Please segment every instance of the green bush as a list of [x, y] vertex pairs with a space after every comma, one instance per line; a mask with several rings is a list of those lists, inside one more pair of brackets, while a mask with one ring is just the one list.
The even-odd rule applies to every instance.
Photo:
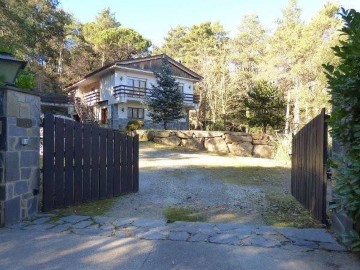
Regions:
[[[343, 198], [339, 206], [346, 211], [349, 216], [360, 225], [360, 126], [359, 122], [360, 116], [360, 93], [359, 89], [360, 81], [360, 13], [353, 10], [346, 10], [342, 9], [341, 16], [344, 22], [341, 32], [346, 39], [342, 41], [340, 46], [333, 47], [334, 54], [339, 58], [340, 64], [336, 67], [329, 64], [325, 66], [327, 73], [327, 77], [331, 95], [332, 111], [329, 123], [332, 128], [332, 136], [347, 150], [339, 155], [333, 155], [332, 166], [336, 172], [334, 176], [336, 183], [336, 193]], [[352, 249], [356, 251], [360, 251], [360, 239], [359, 232], [351, 232], [352, 238]]]
[[129, 131], [135, 131], [142, 128], [144, 126], [144, 122], [141, 120], [132, 120], [127, 123], [126, 130]]

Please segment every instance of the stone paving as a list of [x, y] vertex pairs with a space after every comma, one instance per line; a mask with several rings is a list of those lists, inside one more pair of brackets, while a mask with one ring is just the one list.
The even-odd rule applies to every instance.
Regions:
[[333, 236], [324, 229], [308, 229], [286, 228], [225, 223], [218, 224], [199, 222], [182, 222], [166, 223], [160, 220], [130, 219], [115, 219], [108, 217], [95, 217], [75, 215], [60, 217], [52, 215], [40, 215], [35, 218], [9, 227], [15, 230], [37, 230], [58, 233], [71, 233], [81, 235], [90, 235], [122, 238], [131, 237], [147, 240], [163, 240], [197, 242], [208, 242], [216, 244], [220, 244], [240, 246], [253, 246], [269, 248], [282, 248], [291, 250], [306, 251], [318, 250], [335, 251], [341, 252], [346, 250], [343, 246], [337, 243]]

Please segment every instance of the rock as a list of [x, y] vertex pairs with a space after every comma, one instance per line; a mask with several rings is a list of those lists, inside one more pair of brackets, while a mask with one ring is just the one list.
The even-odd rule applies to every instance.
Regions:
[[181, 139], [175, 136], [172, 136], [168, 137], [155, 137], [153, 141], [156, 143], [157, 143], [170, 146], [179, 146], [181, 142]]
[[38, 225], [43, 224], [44, 224], [50, 221], [50, 217], [41, 217], [37, 219], [32, 222], [32, 224]]
[[91, 217], [88, 216], [73, 215], [67, 216], [66, 216], [59, 219], [65, 222], [74, 224], [88, 219]]
[[169, 236], [169, 240], [180, 241], [186, 241], [188, 239], [189, 235], [187, 232], [170, 232]]
[[193, 137], [193, 131], [178, 131], [174, 134], [176, 134], [176, 136], [182, 139], [188, 139]]
[[277, 231], [292, 241], [298, 241], [302, 239], [302, 240], [319, 242], [324, 242], [328, 243], [337, 244], [336, 240], [325, 230], [323, 229], [314, 229], [312, 228], [308, 229], [286, 228], [278, 228]]
[[139, 135], [139, 140], [142, 141], [149, 141], [149, 133], [151, 133], [146, 130], [137, 130], [136, 129], [135, 134]]
[[190, 139], [182, 139], [181, 141], [181, 145], [189, 149], [198, 150], [202, 150], [206, 149], [204, 147], [203, 139], [197, 138], [192, 138]]
[[229, 144], [236, 142], [252, 142], [252, 138], [250, 134], [245, 136], [241, 135], [237, 135], [236, 133], [231, 133], [226, 135], [226, 143], [231, 143]]
[[272, 158], [274, 153], [274, 151], [272, 147], [267, 145], [255, 145], [253, 149], [253, 155], [254, 157], [267, 158]]
[[166, 223], [164, 221], [158, 220], [137, 220], [133, 222], [132, 225], [138, 227], [155, 227], [164, 226]]
[[236, 234], [230, 234], [225, 233], [221, 234], [218, 234], [209, 238], [209, 242], [214, 243], [222, 244], [239, 245], [240, 241]]
[[147, 134], [148, 141], [153, 141], [155, 137], [156, 132], [154, 131], [148, 131]]
[[241, 143], [236, 143], [228, 144], [228, 149], [229, 147], [230, 153], [231, 153], [238, 156], [250, 156], [252, 155], [253, 145], [249, 142], [245, 142]]
[[229, 153], [229, 150], [227, 145], [224, 139], [216, 137], [217, 138], [212, 138], [205, 140], [204, 147], [205, 145], [205, 149], [211, 152], [224, 153]]
[[170, 136], [171, 134], [172, 136], [172, 132], [170, 131], [156, 131], [154, 135], [155, 137], [166, 138]]
[[93, 222], [89, 220], [84, 220], [86, 221], [82, 221], [73, 225], [72, 227], [76, 229], [82, 229], [88, 227], [93, 224]]
[[196, 233], [192, 235], [191, 236], [188, 241], [191, 242], [207, 242], [209, 237], [209, 235], [201, 233]]
[[224, 132], [218, 131], [194, 131], [194, 133], [195, 137], [200, 138], [207, 138], [222, 137], [224, 134]]
[[253, 141], [254, 140], [263, 140], [264, 139], [266, 135], [264, 134], [252, 134]]
[[268, 141], [266, 140], [253, 140], [252, 144], [253, 143], [255, 145], [268, 145]]

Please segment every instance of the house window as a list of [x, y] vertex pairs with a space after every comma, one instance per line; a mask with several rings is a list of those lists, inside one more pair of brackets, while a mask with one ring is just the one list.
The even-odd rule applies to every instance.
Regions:
[[106, 108], [102, 108], [101, 111], [101, 124], [107, 124], [108, 118], [108, 109]]
[[145, 80], [133, 79], [129, 79], [128, 81], [128, 85], [129, 85], [131, 89], [131, 93], [129, 93], [129, 96], [138, 97], [144, 97], [146, 93], [146, 82]]
[[179, 84], [177, 89], [182, 93], [184, 93], [184, 84]]
[[138, 108], [128, 107], [128, 118], [135, 119], [144, 119], [144, 109], [142, 108]]

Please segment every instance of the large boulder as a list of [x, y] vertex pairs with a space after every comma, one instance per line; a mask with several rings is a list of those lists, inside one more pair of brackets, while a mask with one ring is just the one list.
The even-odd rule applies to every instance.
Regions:
[[195, 137], [200, 138], [205, 138], [222, 137], [224, 134], [224, 132], [218, 131], [194, 131], [194, 133]]
[[266, 145], [254, 145], [253, 151], [253, 155], [254, 157], [267, 158], [272, 158], [274, 154], [274, 148], [270, 146]]
[[176, 134], [176, 136], [182, 139], [186, 139], [194, 137], [193, 136], [193, 131], [178, 131], [174, 134]]
[[265, 134], [252, 134], [253, 141], [254, 140], [262, 140], [267, 137], [266, 136]]
[[179, 146], [181, 142], [181, 139], [176, 136], [171, 136], [169, 137], [164, 138], [156, 137], [154, 138], [154, 142], [157, 143], [169, 146]]
[[253, 144], [256, 145], [268, 145], [268, 141], [264, 139], [262, 140], [253, 140]]
[[229, 153], [229, 150], [227, 145], [224, 139], [220, 137], [214, 137], [216, 138], [212, 138], [206, 139], [204, 143], [205, 149], [211, 152], [224, 153]]
[[234, 142], [236, 143], [228, 144], [228, 147], [231, 153], [238, 156], [243, 156], [247, 157], [252, 156], [253, 145], [249, 142], [244, 142], [240, 143]]
[[[234, 133], [230, 133], [228, 134], [227, 134], [225, 139], [227, 143], [232, 143], [243, 142], [252, 142], [252, 138], [251, 134], [241, 133], [238, 134]], [[244, 134], [246, 135], [243, 135]]]
[[155, 137], [166, 138], [172, 135], [173, 132], [169, 131], [155, 131], [154, 137], [155, 135]]
[[189, 149], [196, 150], [204, 150], [204, 140], [199, 138], [192, 138], [190, 139], [182, 139], [181, 141], [181, 145]]

